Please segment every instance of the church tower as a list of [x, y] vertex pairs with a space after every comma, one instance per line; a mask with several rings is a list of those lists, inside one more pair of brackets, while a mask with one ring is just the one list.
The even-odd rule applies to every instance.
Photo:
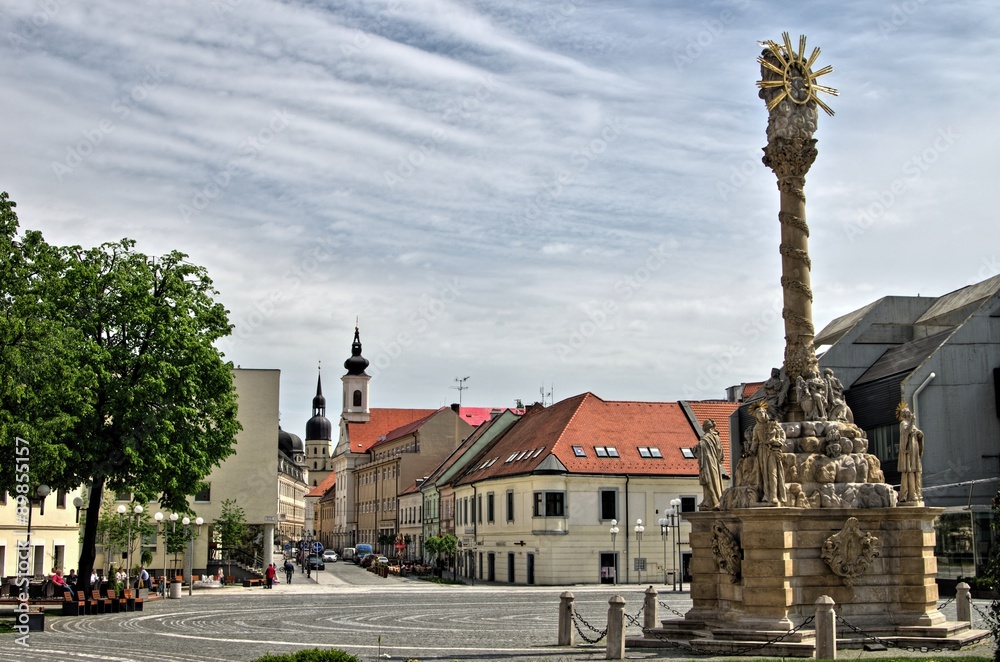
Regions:
[[318, 374], [316, 395], [313, 399], [312, 406], [312, 416], [306, 424], [305, 430], [306, 436], [305, 444], [306, 448], [305, 464], [309, 471], [309, 483], [313, 486], [318, 485], [332, 470], [332, 423], [325, 415], [326, 407], [326, 400], [322, 393], [321, 376]]
[[342, 417], [344, 421], [361, 423], [370, 421], [369, 396], [369, 383], [371, 378], [365, 371], [369, 364], [368, 360], [361, 356], [362, 347], [359, 335], [359, 330], [356, 325], [352, 351], [352, 356], [345, 361], [344, 366], [347, 372], [342, 378], [343, 386], [343, 404]]

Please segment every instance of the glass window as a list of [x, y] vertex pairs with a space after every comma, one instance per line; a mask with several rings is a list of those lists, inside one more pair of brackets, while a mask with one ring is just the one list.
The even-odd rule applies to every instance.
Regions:
[[67, 494], [66, 490], [60, 488], [57, 492], [56, 507], [60, 509], [66, 509]]
[[638, 450], [641, 458], [647, 458], [651, 457], [650, 451], [648, 447], [639, 447]]
[[597, 457], [608, 457], [608, 453], [606, 448], [602, 446], [595, 446], [594, 449]]
[[656, 458], [661, 458], [663, 457], [661, 452], [659, 448], [655, 447], [650, 447], [649, 450], [651, 457]]
[[617, 490], [611, 489], [600, 490], [600, 520], [608, 520], [617, 519]]
[[605, 448], [609, 457], [619, 457], [619, 454], [617, 448], [613, 446], [609, 446]]
[[695, 459], [695, 454], [691, 448], [681, 447], [682, 456], [686, 459]]
[[200, 502], [205, 503], [211, 501], [211, 485], [208, 483], [203, 483], [200, 490], [195, 494], [194, 500], [196, 503]]
[[508, 522], [514, 522], [514, 495], [513, 491], [506, 491], [506, 506], [507, 510], [506, 514], [506, 518]]
[[866, 435], [870, 441], [869, 452], [877, 457], [883, 462], [890, 460], [897, 459], [898, 455], [899, 435], [899, 424], [890, 424], [866, 430]]
[[583, 446], [572, 446], [572, 449], [576, 457], [586, 457], [586, 453]]
[[681, 512], [696, 512], [696, 497], [692, 496], [681, 496]]
[[539, 517], [562, 517], [565, 513], [565, 492], [534, 492], [534, 516]]
[[495, 514], [494, 493], [487, 493], [487, 523], [493, 523], [495, 519]]
[[115, 493], [115, 501], [124, 501], [126, 502], [131, 501], [131, 493], [128, 491], [119, 491]]

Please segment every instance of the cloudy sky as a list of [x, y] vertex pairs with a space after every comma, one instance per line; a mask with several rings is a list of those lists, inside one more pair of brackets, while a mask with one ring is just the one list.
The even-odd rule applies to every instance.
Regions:
[[282, 370], [282, 426], [302, 435], [321, 360], [333, 414], [339, 411], [340, 378], [358, 318], [376, 406], [437, 407], [457, 400], [456, 378], [469, 376], [464, 404], [495, 407], [539, 400], [542, 386], [558, 400], [588, 390], [606, 399], [667, 400], [722, 397], [726, 386], [764, 378], [783, 355], [775, 176], [760, 163], [767, 112], [757, 94], [759, 40], [804, 34], [835, 72], [821, 81], [840, 90], [835, 117], [820, 116], [818, 158], [806, 183], [817, 326], [884, 295], [939, 295], [1000, 272], [996, 218], [1000, 15], [992, 2], [657, 2], [393, 0], [389, 2], [226, 0], [112, 2], [108, 0], [6, 0], [0, 10], [1, 186], [17, 203], [22, 227], [40, 229], [52, 243], [93, 245], [128, 235], [148, 254], [178, 249], [208, 268], [237, 329], [221, 348], [236, 365]]

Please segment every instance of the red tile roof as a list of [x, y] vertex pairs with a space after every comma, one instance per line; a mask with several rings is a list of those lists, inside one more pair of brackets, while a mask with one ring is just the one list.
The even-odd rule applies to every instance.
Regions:
[[370, 420], [364, 423], [348, 422], [348, 435], [351, 445], [351, 452], [358, 453], [366, 452], [384, 435], [433, 414], [437, 410], [427, 409], [371, 408], [370, 413]]
[[485, 407], [468, 407], [462, 406], [459, 412], [461, 419], [475, 428], [491, 418], [494, 411], [503, 411], [495, 408]]
[[[541, 465], [562, 465], [571, 473], [694, 476], [698, 474], [697, 462], [683, 457], [680, 448], [696, 445], [698, 438], [681, 406], [675, 402], [605, 401], [589, 392], [559, 402], [549, 407], [533, 406], [481, 458], [459, 482], [470, 482], [507, 475], [530, 473]], [[614, 447], [619, 457], [598, 457], [594, 447]], [[659, 449], [662, 458], [641, 457], [639, 447]], [[573, 446], [582, 447], [583, 456], [577, 456]]]
[[334, 486], [336, 478], [336, 474], [332, 472], [315, 486], [310, 489], [305, 495], [307, 497], [322, 497]]
[[[700, 424], [710, 418], [714, 420], [722, 443], [725, 459], [724, 466], [729, 467], [728, 474], [732, 476], [732, 469], [730, 453], [731, 447], [729, 417], [741, 404], [725, 401], [687, 401], [688, 405], [697, 417]], [[701, 431], [699, 428], [698, 433], [700, 438]]]
[[764, 382], [750, 382], [744, 384], [743, 392], [742, 396], [744, 400], [748, 399], [752, 396], [763, 386]]

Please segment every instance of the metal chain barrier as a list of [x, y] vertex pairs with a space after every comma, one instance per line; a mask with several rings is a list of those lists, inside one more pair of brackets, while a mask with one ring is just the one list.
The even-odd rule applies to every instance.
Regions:
[[[1000, 604], [995, 603], [992, 601], [987, 602], [987, 609], [991, 609], [995, 610], [995, 613], [990, 613], [981, 609], [973, 599], [970, 603], [973, 609], [982, 621], [982, 625], [991, 632], [991, 637], [995, 638], [990, 623], [1000, 617]], [[995, 645], [998, 642], [994, 641]]]
[[639, 618], [643, 611], [645, 605], [643, 605], [634, 616], [631, 616], [626, 613], [624, 616], [626, 624], [629, 625], [642, 628], [643, 625]]
[[939, 610], [943, 609], [956, 600], [956, 599], [955, 595], [937, 606], [938, 611]]
[[[588, 622], [578, 613], [574, 612], [574, 625], [581, 638], [589, 644], [594, 644], [599, 642], [607, 636], [607, 627], [603, 630], [599, 630], [594, 627]], [[584, 632], [580, 626], [582, 624], [593, 632], [599, 635], [595, 638], [591, 638]]]
[[929, 647], [914, 647], [903, 645], [897, 642], [881, 638], [875, 635], [866, 632], [847, 621], [837, 613], [836, 618], [837, 622], [842, 624], [857, 634], [865, 638], [889, 648], [894, 648], [904, 650], [911, 652], [919, 652], [923, 653], [930, 652], [942, 652], [954, 650], [950, 648], [938, 647], [933, 648]]
[[662, 601], [658, 601], [659, 606], [664, 609], [681, 618], [685, 618], [685, 615], [675, 609], [666, 603]]
[[780, 642], [793, 635], [802, 629], [812, 624], [815, 619], [815, 615], [810, 615], [801, 624], [766, 641], [758, 644], [750, 645], [737, 649], [725, 651], [713, 651], [701, 649], [690, 644], [677, 641], [672, 641], [662, 634], [644, 628], [642, 633], [670, 645], [663, 648], [672, 648], [684, 651], [690, 654], [711, 657], [716, 657], [721, 655], [730, 656], [739, 656], [757, 652], [767, 647]]

